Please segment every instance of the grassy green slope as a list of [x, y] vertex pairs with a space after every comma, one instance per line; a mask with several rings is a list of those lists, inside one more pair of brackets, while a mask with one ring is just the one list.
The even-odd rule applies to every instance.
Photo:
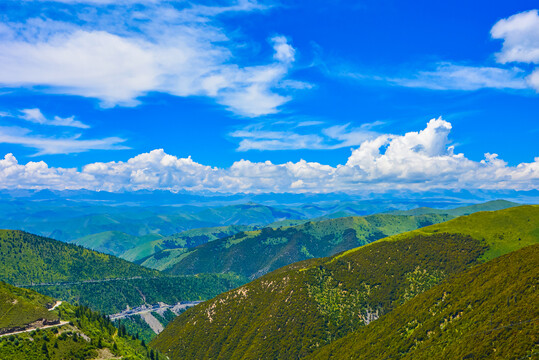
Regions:
[[112, 256], [100, 253], [77, 246], [19, 231], [5, 230], [0, 230], [0, 278], [7, 282], [15, 284], [24, 284], [48, 282], [95, 280], [109, 278], [119, 278], [141, 276], [158, 276], [158, 272], [151, 270]]
[[392, 214], [407, 215], [439, 214], [446, 214], [457, 217], [458, 216], [468, 215], [476, 212], [485, 211], [495, 211], [513, 207], [520, 206], [521, 204], [516, 203], [505, 200], [495, 200], [484, 203], [467, 206], [464, 206], [451, 209], [436, 209], [428, 207], [422, 207], [414, 209], [403, 211], [397, 211], [391, 212]]
[[[269, 227], [258, 231], [239, 233], [234, 236], [208, 243], [191, 250], [187, 253], [180, 253], [178, 259], [158, 253], [141, 264], [176, 274], [217, 273], [233, 272], [251, 278], [255, 278], [285, 265], [311, 258], [329, 256], [342, 251], [366, 244], [387, 236], [447, 220], [448, 215], [434, 215], [406, 216], [382, 214], [363, 217], [348, 217], [307, 223], [292, 227], [273, 228]], [[161, 255], [163, 259], [155, 259]]]
[[143, 243], [124, 252], [120, 257], [129, 261], [137, 261], [152, 255], [160, 251], [170, 249], [184, 249], [197, 246], [208, 242], [230, 236], [242, 231], [254, 230], [254, 227], [245, 225], [232, 225], [226, 226], [193, 229], [161, 238], [153, 241]]
[[532, 354], [539, 355], [539, 295], [538, 287], [539, 245], [532, 245], [473, 268], [458, 275], [422, 294], [376, 321], [321, 349], [311, 358], [322, 359], [462, 359], [516, 359], [533, 358]]
[[0, 333], [13, 328], [21, 328], [40, 319], [45, 319], [50, 321], [58, 318], [57, 312], [47, 310], [54, 305], [55, 301], [53, 298], [39, 294], [31, 290], [18, 288], [0, 281]]
[[[514, 207], [502, 210], [490, 212], [480, 212], [467, 216], [463, 216], [447, 222], [433, 225], [416, 230], [411, 234], [421, 234], [426, 235], [444, 232], [447, 233], [466, 234], [476, 239], [485, 239], [489, 244], [489, 248], [482, 259], [488, 260], [526, 246], [536, 243], [539, 236], [539, 205], [528, 205], [526, 206]], [[400, 240], [409, 234], [398, 234], [388, 240]]]
[[[31, 331], [19, 334], [0, 337], [0, 357], [4, 360], [18, 360], [22, 359], [35, 360], [71, 360], [94, 359], [113, 359], [152, 360], [156, 359], [154, 350], [148, 349], [144, 343], [128, 335], [123, 328], [118, 329], [106, 318], [86, 308], [63, 303], [56, 311], [60, 313], [60, 320], [69, 323], [56, 327]], [[163, 355], [158, 357], [163, 359]]]
[[71, 241], [71, 243], [85, 247], [94, 250], [118, 256], [130, 249], [139, 245], [154, 241], [163, 237], [158, 234], [150, 234], [143, 236], [135, 236], [121, 232], [115, 231], [108, 231], [105, 232], [89, 235]]
[[[466, 234], [434, 232], [428, 233], [413, 232], [377, 242], [331, 258], [308, 260], [279, 269], [235, 290], [230, 291], [187, 311], [172, 322], [151, 344], [173, 358], [209, 358], [262, 359], [307, 357], [320, 347], [346, 335], [398, 307], [448, 277], [481, 262], [487, 253], [488, 257], [501, 253], [491, 248], [510, 250], [525, 246], [528, 241], [517, 240], [529, 237], [530, 241], [539, 242], [539, 206], [526, 206], [489, 213], [479, 213], [467, 217], [474, 231], [496, 234], [502, 231], [512, 235], [504, 237], [505, 247], [498, 247], [496, 237], [471, 236]], [[445, 229], [451, 229], [451, 224], [463, 224], [463, 219], [455, 219], [443, 224]], [[515, 218], [517, 223], [505, 222], [506, 218]]]

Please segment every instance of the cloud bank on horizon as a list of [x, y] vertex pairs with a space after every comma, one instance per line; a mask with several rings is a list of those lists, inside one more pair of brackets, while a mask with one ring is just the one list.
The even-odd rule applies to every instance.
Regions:
[[304, 161], [274, 164], [269, 161], [264, 162], [238, 161], [228, 168], [217, 168], [198, 163], [190, 158], [181, 158], [171, 155], [160, 149], [138, 155], [125, 162], [98, 162], [85, 165], [82, 169], [49, 167], [44, 161], [19, 164], [13, 154], [7, 154], [0, 162], [0, 183], [2, 188], [63, 189], [81, 189], [115, 191], [148, 189], [152, 190], [189, 191], [208, 191], [225, 193], [304, 192], [312, 193], [378, 191], [397, 189], [406, 189], [424, 191], [431, 189], [503, 189], [530, 190], [539, 188], [539, 156], [531, 163], [522, 163], [513, 167], [508, 165], [495, 154], [486, 153], [484, 159], [478, 162], [470, 160], [463, 153], [455, 153], [453, 146], [449, 145], [449, 135], [452, 125], [439, 117], [429, 121], [425, 129], [400, 135], [381, 135], [372, 140], [367, 140], [354, 150], [345, 164], [336, 166]]

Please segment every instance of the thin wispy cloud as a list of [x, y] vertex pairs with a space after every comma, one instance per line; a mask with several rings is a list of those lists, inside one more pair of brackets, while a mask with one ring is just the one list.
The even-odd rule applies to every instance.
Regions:
[[110, 137], [99, 139], [81, 139], [82, 134], [78, 134], [67, 137], [52, 137], [34, 133], [29, 129], [17, 127], [0, 126], [0, 143], [18, 145], [37, 150], [32, 156], [64, 154], [69, 154], [85, 152], [92, 150], [119, 150], [128, 149], [130, 148], [121, 144], [126, 140], [118, 137]]
[[330, 150], [348, 147], [357, 146], [366, 140], [371, 139], [379, 135], [377, 131], [370, 130], [374, 127], [383, 124], [379, 122], [370, 124], [365, 124], [359, 127], [354, 127], [350, 124], [336, 125], [329, 126], [322, 121], [316, 120], [307, 120], [298, 122], [288, 121], [280, 121], [273, 123], [261, 123], [249, 125], [242, 129], [233, 131], [228, 135], [235, 139], [240, 139], [237, 150], [242, 151], [256, 150], [265, 151], [294, 150], [304, 149], [309, 150]]
[[386, 81], [401, 86], [423, 88], [437, 90], [459, 90], [470, 91], [484, 88], [505, 89], [528, 89], [529, 85], [526, 79], [527, 74], [522, 70], [517, 68], [503, 69], [505, 68], [458, 65], [450, 63], [441, 63], [436, 65], [435, 69], [426, 71], [419, 71], [411, 77], [395, 78], [387, 78]]
[[39, 124], [44, 125], [55, 126], [72, 127], [76, 128], [87, 129], [91, 127], [77, 120], [72, 116], [65, 118], [55, 116], [51, 119], [46, 118], [38, 108], [34, 108], [32, 109], [26, 109], [20, 110], [21, 114], [19, 117], [20, 118], [30, 122]]
[[385, 83], [405, 87], [422, 88], [434, 90], [447, 90], [470, 91], [481, 89], [487, 89], [534, 90], [539, 92], [539, 70], [535, 69], [530, 70], [520, 65], [539, 64], [539, 17], [538, 10], [530, 10], [499, 20], [492, 28], [490, 33], [493, 40], [503, 40], [501, 51], [495, 54], [496, 63], [487, 65], [481, 64], [463, 64], [450, 61], [446, 61], [433, 64], [429, 69], [415, 70], [408, 70], [403, 74], [397, 75], [377, 74], [372, 71], [358, 71], [352, 66], [343, 66], [331, 67], [319, 59], [317, 64], [327, 75], [354, 79], [358, 81], [366, 82]]

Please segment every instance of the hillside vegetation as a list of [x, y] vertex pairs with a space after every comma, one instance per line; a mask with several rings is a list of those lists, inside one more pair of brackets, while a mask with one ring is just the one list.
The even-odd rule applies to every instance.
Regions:
[[62, 322], [58, 326], [0, 337], [0, 352], [2, 360], [18, 360], [22, 359], [37, 360], [71, 360], [94, 359], [120, 359], [147, 360], [164, 359], [154, 350], [149, 348], [141, 341], [132, 336], [128, 335], [124, 328], [117, 329], [108, 318], [81, 306], [74, 306], [64, 303], [55, 311], [59, 314], [59, 318]]
[[156, 234], [149, 234], [141, 236], [136, 236], [116, 231], [108, 231], [89, 235], [70, 241], [71, 243], [95, 250], [101, 252], [110, 254], [115, 256], [119, 256], [136, 246], [143, 244], [147, 244], [162, 238], [163, 236]]
[[10, 329], [23, 328], [27, 325], [41, 319], [49, 321], [53, 321], [58, 319], [58, 314], [54, 311], [49, 311], [56, 301], [53, 298], [40, 294], [31, 290], [18, 288], [0, 281], [0, 334], [6, 332]]
[[519, 359], [532, 358], [539, 353], [539, 282], [538, 278], [539, 260], [539, 245], [535, 244], [511, 253], [466, 271], [420, 295], [372, 323], [324, 347], [311, 357], [317, 359], [456, 359]]
[[204, 300], [245, 283], [247, 279], [233, 275], [168, 276], [112, 256], [100, 253], [77, 246], [19, 231], [0, 230], [0, 278], [9, 283], [31, 288], [41, 293], [58, 299], [82, 304], [105, 313], [114, 313], [125, 309], [128, 305], [132, 307], [147, 303], [156, 303], [160, 301], [170, 303], [188, 300]]
[[[477, 239], [485, 239], [490, 247], [484, 255], [483, 260], [488, 260], [526, 246], [531, 245], [536, 243], [539, 236], [539, 228], [538, 230], [539, 219], [538, 215], [539, 209], [538, 205], [514, 207], [504, 210], [489, 212], [482, 212], [473, 214], [469, 216], [463, 216], [447, 222], [426, 227], [413, 231], [411, 234], [420, 234], [427, 235], [444, 232], [444, 233], [465, 234]], [[397, 234], [389, 239], [397, 241], [410, 234]]]
[[381, 238], [447, 220], [450, 216], [442, 215], [402, 216], [397, 215], [382, 214], [363, 217], [350, 217], [311, 222], [296, 226], [276, 228], [267, 227], [261, 230], [244, 232], [199, 246], [187, 252], [161, 251], [139, 263], [143, 265], [161, 270], [171, 274], [224, 273], [232, 272], [253, 279], [283, 266], [302, 260], [327, 256], [372, 242]]
[[188, 248], [192, 248], [208, 242], [212, 241], [233, 235], [239, 232], [254, 230], [256, 226], [240, 225], [225, 226], [193, 229], [160, 238], [153, 241], [145, 242], [122, 253], [120, 257], [129, 261], [136, 261], [150, 256], [162, 250], [177, 249], [181, 251], [186, 252]]
[[[539, 241], [539, 206], [525, 206], [493, 212], [483, 212], [452, 220], [440, 225], [439, 231], [414, 231], [384, 240], [329, 258], [303, 261], [277, 270], [239, 288], [220, 295], [187, 311], [172, 322], [151, 344], [173, 359], [185, 358], [210, 359], [241, 359], [308, 358], [316, 350], [372, 322], [402, 305], [445, 279], [481, 263], [485, 260]], [[469, 229], [468, 233], [460, 233], [455, 229]]]
[[520, 206], [521, 204], [516, 203], [505, 200], [496, 200], [483, 203], [449, 209], [439, 209], [428, 207], [419, 207], [414, 209], [401, 211], [394, 211], [390, 213], [397, 215], [413, 215], [436, 214], [445, 214], [450, 215], [456, 217], [465, 215], [469, 215], [476, 212], [483, 211], [495, 211], [513, 207]]
[[100, 253], [77, 246], [20, 231], [0, 230], [0, 278], [7, 282], [17, 285], [22, 284], [94, 280], [112, 278], [123, 278], [141, 276], [159, 276], [157, 271], [144, 268], [113, 256]]
[[56, 298], [83, 305], [106, 314], [116, 313], [125, 310], [127, 306], [134, 307], [145, 304], [154, 304], [160, 302], [172, 304], [182, 301], [206, 300], [214, 297], [221, 293], [245, 284], [248, 280], [239, 276], [226, 274], [203, 274], [195, 276], [163, 276], [152, 278], [139, 278], [99, 282], [93, 282], [70, 284], [42, 285], [29, 288]]

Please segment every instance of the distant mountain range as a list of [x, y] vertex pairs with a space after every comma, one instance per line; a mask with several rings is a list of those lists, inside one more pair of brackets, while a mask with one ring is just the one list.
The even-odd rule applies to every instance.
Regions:
[[[464, 204], [484, 202], [503, 198], [512, 201], [523, 203], [539, 203], [539, 190], [524, 191], [506, 190], [459, 190], [435, 189], [427, 191], [393, 190], [387, 190], [379, 193], [358, 191], [354, 194], [336, 192], [332, 193], [292, 193], [230, 194], [206, 192], [179, 192], [175, 193], [159, 190], [146, 190], [119, 192], [80, 190], [62, 190], [0, 189], [0, 199], [11, 201], [15, 200], [24, 201], [55, 201], [59, 203], [66, 201], [89, 204], [102, 205], [121, 205], [151, 207], [169, 205], [175, 206], [182, 205], [189, 205], [211, 207], [250, 203], [256, 203], [271, 206], [292, 206], [332, 202], [361, 202], [367, 206], [369, 205], [391, 207], [391, 203], [398, 209], [407, 209], [420, 206], [441, 207], [458, 206]], [[384, 211], [379, 208], [373, 212]]]
[[[151, 344], [171, 358], [215, 359], [325, 358], [415, 358], [416, 350], [421, 358], [428, 358], [437, 349], [435, 358], [459, 359], [474, 358], [474, 354], [492, 354], [492, 358], [520, 358], [535, 350], [538, 308], [533, 305], [537, 273], [537, 246], [490, 262], [498, 257], [539, 243], [539, 206], [521, 206], [492, 212], [480, 212], [391, 237], [326, 258], [306, 260], [283, 267], [239, 288], [227, 292], [188, 310], [170, 323]], [[474, 350], [476, 331], [492, 331], [479, 341]], [[521, 328], [507, 326], [517, 322]], [[509, 290], [496, 288], [505, 284]], [[355, 344], [365, 344], [367, 351]]]

